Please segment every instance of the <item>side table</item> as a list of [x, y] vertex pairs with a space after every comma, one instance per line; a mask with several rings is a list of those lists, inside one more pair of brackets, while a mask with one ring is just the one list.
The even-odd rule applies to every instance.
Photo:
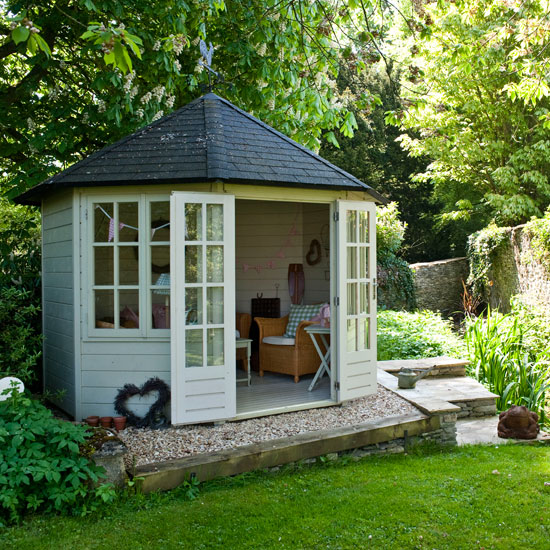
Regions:
[[[327, 342], [326, 335], [330, 335], [330, 327], [324, 327], [319, 324], [316, 324], [305, 327], [305, 330], [310, 336], [321, 361], [321, 363], [307, 391], [312, 391], [315, 386], [325, 373], [330, 377], [330, 344]], [[325, 354], [322, 351], [317, 340], [316, 335], [319, 335], [322, 342], [326, 350]]]

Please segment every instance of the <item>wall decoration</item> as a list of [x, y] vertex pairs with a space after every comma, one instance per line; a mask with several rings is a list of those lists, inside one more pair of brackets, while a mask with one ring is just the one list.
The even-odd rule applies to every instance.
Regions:
[[322, 256], [321, 245], [318, 239], [313, 239], [310, 244], [309, 250], [306, 255], [306, 261], [309, 266], [314, 266], [321, 262]]
[[[163, 381], [156, 377], [154, 377], [145, 382], [140, 388], [133, 384], [126, 384], [119, 390], [114, 402], [114, 407], [119, 416], [127, 416], [128, 424], [139, 428], [144, 427], [149, 427], [156, 430], [166, 424], [167, 420], [164, 414], [164, 408], [170, 399], [170, 391], [168, 385]], [[144, 396], [152, 392], [158, 392], [158, 399], [152, 404], [144, 418], [138, 416], [128, 409], [126, 404], [128, 399], [136, 395]]]

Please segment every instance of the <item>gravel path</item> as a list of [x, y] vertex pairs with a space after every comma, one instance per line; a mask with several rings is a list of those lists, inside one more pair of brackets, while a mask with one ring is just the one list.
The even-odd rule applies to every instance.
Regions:
[[378, 385], [378, 392], [374, 395], [356, 400], [340, 406], [313, 409], [235, 422], [228, 422], [221, 425], [200, 425], [156, 430], [128, 428], [118, 434], [128, 448], [127, 465], [130, 466], [135, 455], [135, 466], [180, 458], [202, 453], [218, 451], [270, 440], [296, 435], [301, 433], [357, 424], [374, 419], [403, 414], [418, 412], [416, 408], [395, 394]]

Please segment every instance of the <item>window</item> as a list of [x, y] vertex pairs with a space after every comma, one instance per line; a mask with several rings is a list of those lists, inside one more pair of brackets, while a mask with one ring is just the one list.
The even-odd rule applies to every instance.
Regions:
[[90, 200], [88, 210], [91, 214], [89, 259], [91, 267], [89, 272], [90, 284], [90, 335], [97, 336], [113, 335], [136, 336], [152, 335], [167, 336], [170, 323], [170, 204], [166, 197], [148, 197], [143, 194], [110, 200]]

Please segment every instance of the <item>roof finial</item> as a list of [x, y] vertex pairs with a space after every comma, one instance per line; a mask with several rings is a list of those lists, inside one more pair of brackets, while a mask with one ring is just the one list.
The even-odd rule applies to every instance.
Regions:
[[[201, 87], [205, 88], [211, 93], [215, 85], [224, 82], [224, 76], [212, 69], [211, 65], [214, 48], [211, 42], [209, 44], [209, 48], [207, 48], [205, 41], [201, 39], [199, 43], [200, 51], [202, 56], [199, 60], [199, 65], [206, 68], [208, 76], [208, 86], [201, 85]], [[216, 77], [214, 81], [212, 81], [212, 73]]]

